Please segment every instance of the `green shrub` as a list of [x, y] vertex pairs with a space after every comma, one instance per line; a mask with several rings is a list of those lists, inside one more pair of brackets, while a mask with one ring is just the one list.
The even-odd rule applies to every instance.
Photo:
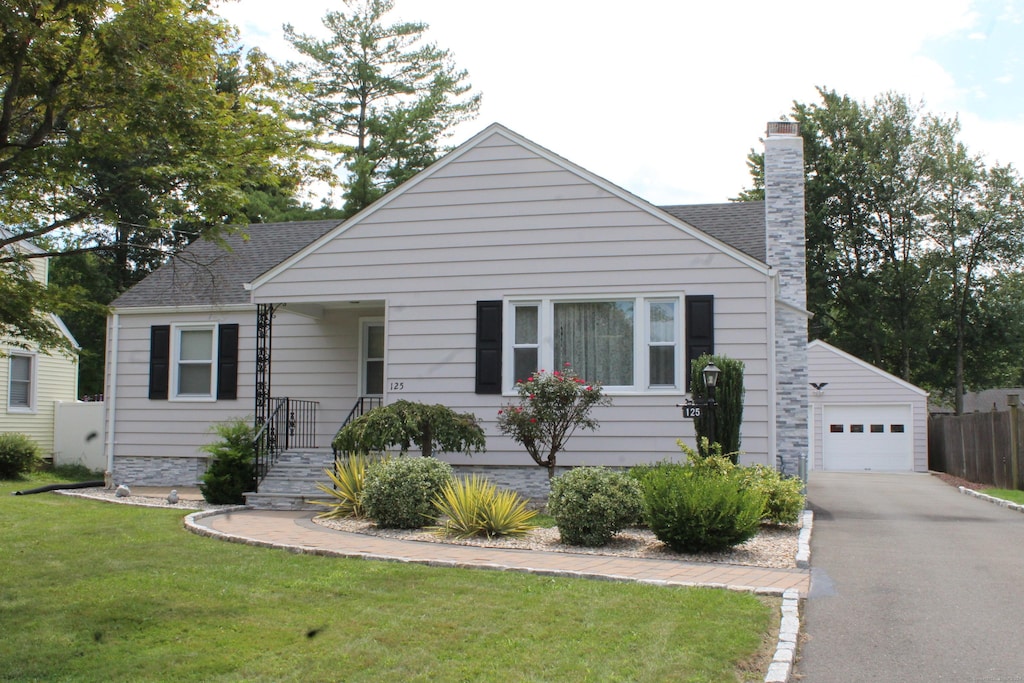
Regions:
[[[708, 397], [709, 391], [704, 382], [703, 371], [707, 365], [714, 363], [721, 371], [715, 391], [714, 423], [715, 441], [721, 444], [725, 453], [732, 459], [733, 463], [737, 463], [741, 440], [741, 425], [743, 416], [744, 388], [743, 378], [745, 367], [742, 361], [718, 355], [714, 356], [704, 354], [691, 361], [691, 388], [693, 399], [700, 401]], [[710, 411], [706, 411], [706, 415], [694, 422], [699, 448], [702, 454], [708, 454], [707, 445], [710, 426]]]
[[637, 481], [623, 473], [610, 470], [603, 467], [581, 467], [553, 480], [549, 500], [549, 511], [555, 519], [558, 526], [562, 542], [569, 545], [594, 546], [604, 545], [619, 531], [639, 522], [642, 512], [642, 501], [641, 488]]
[[210, 454], [212, 458], [199, 486], [204, 499], [210, 504], [244, 504], [244, 493], [252, 488], [255, 459], [255, 451], [254, 446], [255, 432], [251, 425], [241, 419], [237, 419], [213, 425], [212, 429], [221, 439], [200, 448]]
[[757, 534], [764, 505], [764, 496], [756, 489], [744, 487], [738, 474], [720, 474], [709, 471], [699, 472], [692, 467], [653, 470], [643, 481], [644, 507], [647, 522], [655, 536], [672, 549], [679, 552], [697, 552], [722, 550], [745, 541]]
[[39, 461], [39, 446], [25, 434], [17, 433], [1, 433], [0, 438], [0, 479], [13, 479], [30, 472]]
[[405, 455], [415, 443], [424, 457], [430, 457], [436, 452], [461, 452], [468, 455], [485, 450], [486, 440], [484, 431], [473, 413], [457, 413], [444, 405], [436, 404], [432, 405], [402, 400], [387, 405], [380, 406], [357, 418], [340, 430], [332, 444], [336, 451], [367, 453], [381, 452], [397, 446]]
[[317, 482], [317, 488], [333, 497], [328, 501], [311, 501], [318, 505], [327, 506], [331, 509], [318, 516], [322, 518], [332, 518], [349, 517], [360, 518], [365, 516], [365, 509], [362, 502], [362, 496], [365, 484], [366, 473], [372, 457], [360, 454], [355, 454], [336, 458], [334, 469], [323, 470], [331, 481], [332, 486]]
[[367, 469], [362, 499], [366, 514], [382, 528], [419, 528], [435, 520], [437, 515], [433, 500], [453, 477], [451, 465], [432, 458], [403, 456], [372, 463]]
[[762, 520], [775, 524], [796, 524], [805, 504], [805, 498], [802, 492], [803, 484], [799, 478], [787, 477], [773, 469], [760, 464], [739, 469], [741, 480], [745, 486], [759, 491], [765, 498]]
[[455, 479], [448, 482], [434, 500], [434, 504], [440, 516], [444, 518], [444, 523], [432, 529], [441, 536], [453, 535], [460, 538], [484, 535], [489, 538], [503, 536], [522, 536], [537, 527], [531, 523], [537, 512], [527, 509], [527, 501], [513, 491], [497, 489], [495, 485], [485, 478], [473, 475], [467, 479]]

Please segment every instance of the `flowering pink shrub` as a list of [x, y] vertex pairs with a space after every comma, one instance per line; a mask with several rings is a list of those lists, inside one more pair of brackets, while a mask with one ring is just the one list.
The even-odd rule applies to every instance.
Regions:
[[558, 452], [564, 449], [566, 442], [578, 428], [596, 430], [600, 423], [590, 415], [592, 407], [611, 405], [611, 399], [603, 394], [600, 384], [587, 382], [576, 375], [570, 364], [562, 370], [549, 373], [542, 370], [516, 383], [519, 403], [506, 405], [498, 414], [498, 425], [501, 431], [523, 445], [537, 464], [548, 469], [549, 478], [553, 476]]

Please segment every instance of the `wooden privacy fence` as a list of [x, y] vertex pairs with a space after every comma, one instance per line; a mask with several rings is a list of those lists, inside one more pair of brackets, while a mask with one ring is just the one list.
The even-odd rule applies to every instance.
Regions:
[[1012, 407], [1010, 411], [996, 411], [955, 416], [950, 415], [934, 416], [929, 419], [929, 469], [947, 473], [974, 482], [1002, 488], [1024, 490], [1024, 463], [1022, 457], [1021, 439], [1024, 434], [1024, 411]]

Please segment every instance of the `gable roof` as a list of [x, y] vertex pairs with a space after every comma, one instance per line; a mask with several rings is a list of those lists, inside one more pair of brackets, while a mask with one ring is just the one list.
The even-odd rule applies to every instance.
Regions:
[[[407, 192], [446, 167], [493, 136], [498, 135], [600, 188], [641, 210], [649, 213], [659, 219], [733, 257], [751, 267], [768, 272], [764, 258], [753, 257], [744, 250], [701, 230], [672, 214], [660, 210], [645, 200], [535, 143], [498, 123], [493, 123], [433, 164], [362, 210], [347, 221], [298, 252], [251, 283], [254, 290], [259, 287], [349, 229], [386, 207]], [[764, 220], [762, 215], [760, 228], [763, 234]]]
[[733, 254], [738, 259], [755, 267], [763, 268], [766, 261], [764, 202], [741, 202], [657, 207], [511, 131], [495, 122], [427, 169], [346, 221], [330, 220], [250, 225], [241, 229], [250, 239], [237, 234], [225, 238], [230, 252], [216, 242], [199, 239], [113, 302], [113, 308], [203, 306], [251, 303], [250, 285], [257, 286], [381, 208], [482, 141], [497, 133], [576, 174], [701, 240]]
[[819, 348], [862, 368], [872, 372], [911, 391], [915, 392], [923, 396], [928, 396], [929, 392], [877, 367], [822, 340], [814, 340], [808, 343], [808, 350]]
[[250, 296], [244, 285], [337, 226], [341, 221], [337, 219], [312, 221], [257, 224], [242, 227], [240, 231], [225, 237], [226, 248], [218, 242], [204, 239], [197, 240], [111, 303], [113, 308], [157, 306], [190, 306], [244, 304], [250, 303]]

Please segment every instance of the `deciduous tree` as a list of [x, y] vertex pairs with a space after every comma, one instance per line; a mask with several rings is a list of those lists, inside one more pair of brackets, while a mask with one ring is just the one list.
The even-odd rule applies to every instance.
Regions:
[[[31, 240], [47, 247], [32, 258], [95, 250], [116, 261], [119, 291], [133, 281], [129, 274], [159, 263], [169, 251], [199, 236], [216, 236], [226, 225], [243, 218], [244, 188], [260, 181], [275, 185], [296, 172], [295, 161], [301, 139], [279, 116], [269, 85], [275, 80], [272, 66], [257, 50], [244, 55], [234, 46], [235, 30], [212, 13], [207, 0], [14, 0], [0, 7], [0, 220], [9, 232], [0, 237], [0, 248]], [[12, 250], [0, 250], [1, 292], [24, 285]], [[37, 315], [54, 309], [38, 296], [32, 306]], [[224, 74], [233, 70], [238, 77], [235, 87], [224, 87]], [[51, 341], [37, 334], [36, 341], [45, 346]]]

